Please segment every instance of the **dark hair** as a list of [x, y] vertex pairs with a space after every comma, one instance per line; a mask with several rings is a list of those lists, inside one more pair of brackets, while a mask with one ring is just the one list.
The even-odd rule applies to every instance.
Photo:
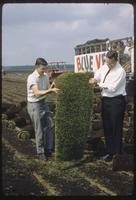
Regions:
[[43, 58], [37, 58], [35, 64], [36, 65], [43, 65], [47, 66], [48, 65], [47, 61]]
[[107, 52], [106, 57], [110, 59], [114, 58], [117, 62], [118, 58], [118, 53], [116, 51], [112, 50], [111, 50]]

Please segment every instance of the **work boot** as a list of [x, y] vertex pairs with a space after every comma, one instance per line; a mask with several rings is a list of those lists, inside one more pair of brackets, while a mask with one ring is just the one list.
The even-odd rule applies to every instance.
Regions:
[[50, 149], [46, 149], [45, 152], [45, 156], [47, 157], [51, 157], [52, 155], [52, 151]]
[[107, 154], [104, 156], [100, 157], [100, 161], [101, 160], [108, 162], [112, 161], [113, 157], [113, 155]]
[[44, 153], [40, 153], [39, 155], [38, 153], [38, 157], [40, 160], [47, 161], [48, 160]]

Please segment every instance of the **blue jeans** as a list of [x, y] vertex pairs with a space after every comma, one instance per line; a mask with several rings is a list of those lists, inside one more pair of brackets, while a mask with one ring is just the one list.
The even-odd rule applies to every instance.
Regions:
[[53, 146], [53, 135], [52, 130], [53, 126], [52, 113], [51, 113], [47, 104], [45, 101], [46, 100], [40, 100], [40, 101], [32, 103], [33, 102], [28, 102], [27, 105], [28, 115], [29, 113], [35, 131], [36, 145], [37, 154], [43, 153], [47, 150], [52, 150]]

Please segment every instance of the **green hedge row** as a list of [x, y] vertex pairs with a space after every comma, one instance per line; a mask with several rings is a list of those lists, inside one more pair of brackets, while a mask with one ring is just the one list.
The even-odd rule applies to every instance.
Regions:
[[93, 73], [78, 73], [68, 72], [59, 76], [56, 80], [56, 85], [60, 90], [58, 94], [56, 107], [55, 124], [55, 145], [56, 159], [63, 160], [74, 160], [82, 158], [84, 150], [84, 147], [86, 143], [87, 137], [89, 131], [91, 118], [92, 109], [93, 95], [93, 86], [91, 86], [88, 82], [90, 77], [93, 77]]

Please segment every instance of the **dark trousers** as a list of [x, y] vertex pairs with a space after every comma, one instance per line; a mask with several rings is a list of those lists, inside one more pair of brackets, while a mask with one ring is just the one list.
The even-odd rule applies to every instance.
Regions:
[[125, 109], [126, 105], [126, 101], [124, 96], [120, 95], [119, 96], [113, 97], [103, 97], [102, 100], [102, 116], [104, 132], [106, 147], [107, 154], [109, 154], [113, 155], [117, 153], [118, 154], [120, 154], [122, 150], [122, 146], [123, 128], [123, 122]]

